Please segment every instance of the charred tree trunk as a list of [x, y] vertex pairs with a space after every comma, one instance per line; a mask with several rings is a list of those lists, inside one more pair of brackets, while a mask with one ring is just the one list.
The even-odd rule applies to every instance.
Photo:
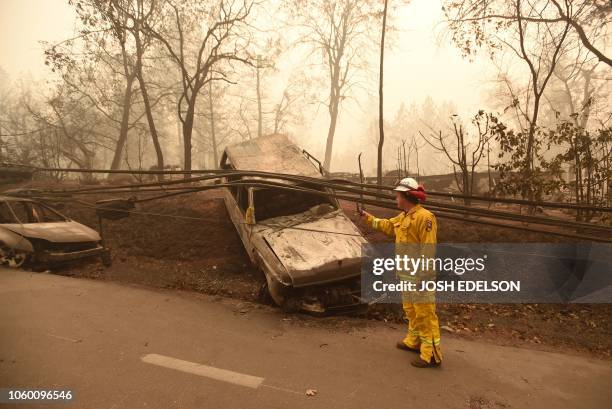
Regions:
[[337, 122], [338, 113], [339, 107], [339, 98], [337, 95], [330, 103], [330, 122], [327, 139], [326, 146], [325, 157], [323, 166], [326, 172], [330, 171], [331, 160], [332, 156], [333, 143]]
[[132, 86], [133, 86], [134, 76], [130, 75], [127, 80], [123, 101], [123, 105], [122, 118], [120, 128], [119, 137], [116, 144], [111, 165], [111, 170], [115, 170], [119, 169], [123, 152], [127, 139], [129, 124], [130, 109], [132, 100], [133, 91]]
[[[195, 110], [195, 96], [194, 94], [189, 103], [185, 118], [183, 122], [183, 137], [184, 159], [184, 171], [191, 171], [192, 167], [192, 135], [194, 122]], [[187, 179], [191, 178], [191, 174], [187, 173], [186, 172], [185, 177]]]
[[[533, 155], [535, 136], [536, 126], [539, 114], [540, 98], [540, 94], [535, 88], [534, 97], [534, 104], [532, 116], [529, 124], [528, 137], [524, 167], [523, 169], [525, 181], [530, 181], [533, 169]], [[535, 192], [531, 182], [526, 183], [526, 189], [523, 190], [523, 197], [527, 197], [530, 200], [534, 200], [534, 196]]]
[[[144, 52], [140, 35], [138, 20], [136, 20], [134, 34], [136, 46], [137, 61], [136, 62], [136, 76], [138, 80], [142, 97], [148, 124], [151, 138], [153, 143], [157, 158], [157, 167], [160, 171], [164, 169], [164, 165], [163, 152], [160, 145], [158, 133], [156, 128], [149, 96], [147, 89], [147, 85], [144, 79], [142, 64], [142, 57]], [[158, 180], [163, 180], [164, 176], [162, 173], [157, 175]]]
[[[164, 168], [164, 163], [163, 154], [160, 143], [153, 116], [149, 97], [146, 89], [146, 85], [141, 72], [139, 72], [138, 77], [139, 81], [147, 119], [151, 136], [156, 154], [157, 158], [157, 165], [158, 169], [163, 170]], [[164, 176], [163, 174], [159, 174], [157, 179], [162, 180]]]

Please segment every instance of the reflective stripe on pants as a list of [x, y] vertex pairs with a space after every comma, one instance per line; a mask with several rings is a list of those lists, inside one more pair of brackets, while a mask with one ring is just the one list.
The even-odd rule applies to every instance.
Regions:
[[420, 348], [420, 357], [425, 361], [429, 363], [433, 355], [436, 362], [441, 362], [442, 356], [440, 346], [440, 334], [438, 317], [435, 312], [435, 303], [414, 303], [404, 301], [403, 308], [406, 314], [408, 321], [408, 332], [403, 342], [408, 346], [412, 348]]

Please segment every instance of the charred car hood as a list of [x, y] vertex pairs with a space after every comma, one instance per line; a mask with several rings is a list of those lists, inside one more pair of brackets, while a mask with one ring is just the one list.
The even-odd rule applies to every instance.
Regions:
[[358, 275], [360, 271], [361, 257], [361, 245], [367, 242], [353, 223], [339, 210], [335, 210], [329, 213], [319, 216], [301, 214], [290, 216], [285, 216], [263, 221], [260, 226], [265, 225], [259, 232], [286, 269], [295, 287], [331, 282]]
[[40, 239], [52, 242], [64, 243], [69, 242], [96, 242], [101, 240], [100, 235], [94, 230], [75, 221], [67, 221], [63, 222], [36, 223], [16, 224], [0, 224], [0, 228], [4, 228], [27, 238]]

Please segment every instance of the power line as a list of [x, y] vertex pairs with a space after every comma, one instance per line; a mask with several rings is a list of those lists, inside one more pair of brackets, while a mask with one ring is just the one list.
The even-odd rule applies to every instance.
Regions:
[[[206, 190], [236, 186], [269, 187], [280, 187], [285, 189], [324, 196], [334, 197], [338, 199], [364, 203], [370, 205], [397, 210], [395, 203], [389, 200], [367, 199], [361, 199], [356, 196], [343, 195], [331, 192], [326, 192], [294, 186], [289, 186], [280, 184], [262, 183], [263, 182], [256, 183], [245, 181], [228, 183], [205, 186], [186, 189], [177, 189], [162, 195], [138, 199], [134, 199], [135, 203], [161, 199], [184, 194], [190, 194]], [[577, 239], [608, 242], [611, 241], [610, 239], [589, 235], [562, 232], [543, 229], [538, 229], [526, 226], [508, 224], [474, 218], [474, 216], [480, 217], [506, 220], [526, 223], [522, 218], [524, 216], [507, 213], [503, 217], [497, 216], [473, 214], [469, 217], [470, 213], [464, 210], [439, 208], [434, 208], [434, 212], [438, 217], [456, 220], [469, 223], [474, 223], [521, 230], [536, 233], [548, 234]], [[527, 221], [527, 223], [537, 224], [547, 224], [556, 227], [568, 227], [566, 221], [554, 221], [560, 223], [552, 223], [548, 220], [544, 222], [536, 217], [536, 220]], [[608, 229], [604, 226], [589, 225], [589, 229]], [[133, 191], [114, 192], [117, 193], [136, 193]]]
[[[266, 180], [252, 179], [242, 179], [222, 184], [215, 184], [190, 188], [161, 188], [162, 185], [179, 184], [185, 184], [186, 180], [179, 180], [110, 187], [101, 187], [81, 189], [75, 189], [63, 192], [74, 194], [121, 193], [128, 193], [126, 189], [130, 189], [129, 193], [134, 193], [136, 188], [158, 186], [161, 190], [153, 189], [144, 192], [155, 191], [178, 190], [172, 193], [139, 200], [146, 201], [204, 190], [241, 185], [248, 187], [277, 187], [292, 190], [298, 190], [315, 194], [331, 196], [352, 201], [357, 201], [356, 197], [318, 190]], [[559, 218], [529, 215], [519, 215], [512, 213], [441, 202], [429, 201], [429, 208], [463, 214], [473, 214], [481, 216], [514, 220], [538, 224], [543, 224], [564, 227], [573, 227], [579, 229], [587, 229], [608, 232], [612, 233], [612, 227], [588, 223], [571, 221]], [[362, 194], [363, 191], [355, 188], [341, 186], [322, 180], [317, 185], [326, 186], [333, 190], [343, 190], [351, 193]], [[365, 194], [374, 198], [391, 200], [395, 197], [391, 195], [368, 190]], [[192, 182], [205, 180], [218, 179], [219, 175], [196, 177], [188, 180]], [[363, 200], [360, 196], [359, 200]]]
[[[376, 186], [343, 181], [339, 183], [333, 180], [268, 172], [223, 170], [179, 171], [135, 171], [91, 169], [38, 168], [39, 171], [66, 171], [145, 174], [189, 174], [193, 173], [203, 175], [186, 179], [162, 181], [114, 186], [105, 186], [75, 189], [51, 190], [41, 193], [59, 197], [68, 195], [91, 194], [111, 194], [136, 193], [141, 187], [145, 193], [164, 192], [160, 195], [136, 199], [135, 202], [143, 202], [212, 189], [236, 186], [266, 188], [279, 188], [351, 201], [365, 203], [376, 206], [395, 208], [392, 195], [378, 191]], [[469, 215], [493, 219], [497, 219], [567, 228], [605, 232], [612, 232], [612, 227], [597, 224], [580, 222], [551, 217], [517, 214], [443, 202], [429, 201], [429, 207], [443, 217], [452, 218], [464, 221], [484, 224], [482, 220], [476, 221]], [[572, 233], [567, 233], [529, 228], [520, 228], [523, 230], [588, 240], [609, 241], [611, 239]], [[214, 184], [193, 186], [192, 183], [216, 180]], [[503, 227], [509, 227], [504, 223], [497, 223], [488, 221], [487, 224]], [[369, 196], [372, 198], [357, 198], [356, 194]], [[184, 185], [190, 184], [192, 186], [166, 187], [170, 185]], [[352, 194], [337, 194], [336, 190], [344, 191]], [[385, 186], [381, 190], [389, 190], [393, 187]], [[225, 183], [218, 183], [221, 178], [225, 179]], [[368, 186], [368, 190], [357, 186]], [[251, 175], [254, 179], [244, 179]]]
[[[254, 176], [290, 178], [317, 183], [325, 181], [373, 190], [393, 190], [395, 186], [370, 184], [364, 183], [364, 184], [343, 179], [326, 179], [295, 175], [290, 175], [270, 172], [258, 171], [247, 171], [224, 169], [194, 170], [187, 171], [183, 170], [120, 170], [98, 169], [68, 168], [50, 168], [29, 166], [33, 171], [42, 172], [46, 171], [55, 172], [88, 173], [122, 174], [145, 175], [217, 175]], [[427, 195], [445, 197], [453, 199], [455, 198], [468, 199], [479, 201], [494, 202], [566, 209], [602, 212], [612, 212], [612, 207], [583, 205], [574, 203], [550, 202], [533, 201], [521, 199], [507, 198], [500, 198], [472, 195], [467, 195], [432, 191], [428, 191]]]

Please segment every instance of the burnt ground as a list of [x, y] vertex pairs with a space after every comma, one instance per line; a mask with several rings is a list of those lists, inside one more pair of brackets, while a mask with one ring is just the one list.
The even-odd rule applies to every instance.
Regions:
[[[105, 268], [97, 263], [84, 263], [78, 266], [59, 267], [57, 272], [68, 275], [83, 275], [87, 277], [141, 284], [157, 287], [192, 290], [206, 293], [237, 297], [249, 301], [257, 301], [259, 290], [264, 281], [263, 275], [253, 268], [232, 223], [227, 214], [220, 192], [211, 191], [194, 195], [178, 196], [166, 199], [138, 204], [136, 210], [123, 220], [103, 220], [103, 232], [106, 245], [111, 248], [112, 266]], [[98, 220], [93, 209], [72, 203], [61, 211], [68, 216], [98, 230]], [[96, 200], [96, 196], [85, 198], [90, 203]]]
[[[180, 196], [139, 204], [136, 211], [127, 218], [116, 221], [104, 221], [104, 236], [112, 251], [113, 266], [106, 268], [95, 262], [57, 268], [55, 272], [66, 275], [77, 276], [156, 287], [180, 289], [232, 297], [245, 301], [245, 309], [259, 300], [259, 292], [264, 280], [263, 275], [252, 267], [226, 211], [219, 191], [209, 191], [191, 195]], [[584, 353], [597, 357], [609, 359], [612, 353], [612, 305], [595, 305], [585, 304], [563, 305], [548, 304], [502, 305], [470, 304], [451, 305], [439, 304], [438, 313], [444, 336], [478, 339], [504, 345], [527, 346], [537, 349]], [[552, 236], [439, 219], [439, 242], [537, 242], [558, 241]], [[399, 327], [403, 320], [400, 306], [380, 305], [367, 312], [367, 318], [388, 321]], [[70, 203], [61, 211], [72, 218], [97, 229], [98, 223], [93, 209]], [[299, 316], [304, 325], [346, 326], [348, 317], [312, 318]], [[382, 234], [365, 230], [359, 226], [370, 241], [389, 240]], [[345, 212], [356, 220], [353, 204], [344, 203]], [[367, 209], [380, 216], [394, 215], [393, 211]], [[87, 196], [85, 200], [93, 202], [99, 197]]]

